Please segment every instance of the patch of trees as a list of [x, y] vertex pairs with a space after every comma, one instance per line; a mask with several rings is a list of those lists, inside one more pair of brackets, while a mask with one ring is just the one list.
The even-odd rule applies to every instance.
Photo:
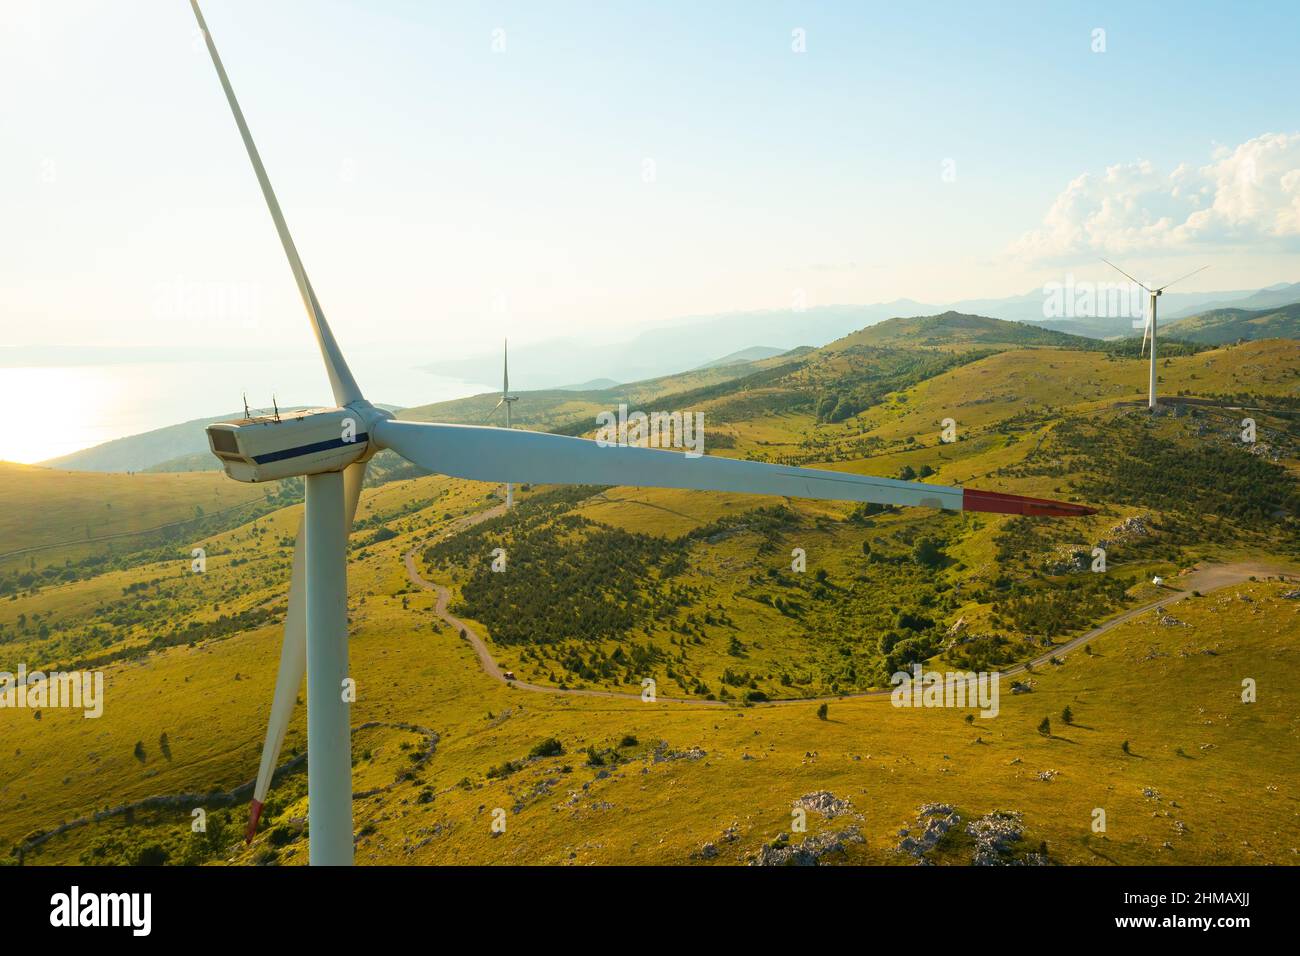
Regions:
[[1057, 438], [1066, 454], [1073, 455], [1083, 473], [1076, 486], [1079, 495], [1102, 502], [1129, 504], [1197, 518], [1213, 515], [1246, 528], [1265, 530], [1275, 527], [1280, 519], [1300, 516], [1300, 481], [1284, 467], [1251, 453], [1247, 446], [1189, 434], [1180, 441], [1155, 432], [1141, 419], [1123, 418], [1115, 421], [1067, 424], [1057, 429]]
[[993, 607], [992, 621], [995, 626], [1011, 626], [1021, 633], [1048, 638], [1053, 638], [1090, 626], [1122, 605], [1125, 600], [1127, 590], [1136, 584], [1136, 578], [1111, 573], [1103, 574], [1087, 573], [1071, 578], [1069, 586], [1034, 587], [1027, 583], [1014, 586], [1011, 595], [996, 602]]
[[855, 359], [847, 373], [835, 368], [836, 375], [824, 375], [823, 380], [812, 382], [816, 389], [812, 404], [818, 423], [836, 423], [852, 417], [884, 400], [891, 393], [901, 391], [960, 366], [973, 362], [994, 354], [994, 350], [976, 349], [961, 353], [854, 347], [845, 351]]

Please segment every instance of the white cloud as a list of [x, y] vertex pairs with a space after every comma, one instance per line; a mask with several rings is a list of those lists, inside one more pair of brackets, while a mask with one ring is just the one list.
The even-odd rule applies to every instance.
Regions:
[[1111, 166], [1100, 176], [1085, 172], [1070, 182], [1046, 213], [1042, 226], [1025, 234], [1010, 247], [1011, 254], [1033, 260], [1067, 259], [1089, 254], [1152, 252], [1175, 252], [1194, 247], [1250, 244], [1300, 246], [1300, 133], [1267, 133], [1232, 148], [1219, 147], [1208, 165], [1197, 168], [1182, 163], [1169, 174], [1160, 173], [1147, 161]]

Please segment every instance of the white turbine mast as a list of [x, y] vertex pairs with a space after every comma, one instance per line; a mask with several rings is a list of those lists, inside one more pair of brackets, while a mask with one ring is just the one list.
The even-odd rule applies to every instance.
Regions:
[[[1080, 516], [1095, 513], [1087, 506], [971, 489], [708, 456], [691, 458], [679, 453], [639, 447], [607, 446], [585, 439], [494, 427], [400, 421], [365, 400], [340, 351], [306, 274], [248, 128], [196, 0], [190, 1], [289, 263], [323, 359], [336, 406], [214, 423], [207, 428], [210, 447], [232, 479], [256, 482], [303, 476], [306, 504], [295, 544], [282, 650], [266, 736], [250, 811], [248, 839], [252, 839], [273, 775], [298, 690], [307, 677], [308, 771], [311, 864], [351, 864], [353, 856], [350, 723], [346, 572], [347, 544], [369, 458], [385, 448], [426, 469], [452, 477], [495, 483], [574, 484], [692, 489], [1037, 516]], [[501, 403], [511, 405], [505, 378]]]
[[1153, 289], [1140, 282], [1114, 264], [1103, 258], [1104, 262], [1149, 293], [1149, 307], [1144, 328], [1143, 342], [1140, 352], [1140, 357], [1145, 354], [1146, 346], [1149, 337], [1151, 348], [1149, 375], [1149, 391], [1148, 406], [1151, 411], [1157, 410], [1157, 349], [1156, 345], [1157, 323], [1157, 305], [1158, 299], [1168, 287], [1207, 269], [1207, 265], [1157, 288]]
[[[508, 370], [508, 340], [503, 340], [503, 384], [501, 397], [489, 417], [504, 405], [506, 410], [505, 412], [506, 428], [511, 428], [511, 406], [518, 400], [519, 396], [510, 394]], [[507, 509], [511, 508], [513, 503], [512, 490], [513, 486], [511, 482], [505, 482], [505, 500]]]

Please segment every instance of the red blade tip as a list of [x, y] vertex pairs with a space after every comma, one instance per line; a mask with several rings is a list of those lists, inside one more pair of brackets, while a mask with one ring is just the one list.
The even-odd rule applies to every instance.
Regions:
[[246, 833], [246, 843], [251, 843], [254, 837], [263, 807], [263, 802], [255, 799], [251, 801], [250, 810], [249, 821]]
[[1095, 514], [1097, 509], [1082, 505], [1002, 493], [983, 491], [968, 488], [963, 490], [963, 510], [989, 513], [1057, 517], [1078, 517]]

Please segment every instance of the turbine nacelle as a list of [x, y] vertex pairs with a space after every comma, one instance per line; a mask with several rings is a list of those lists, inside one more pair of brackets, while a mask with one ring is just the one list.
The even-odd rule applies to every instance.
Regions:
[[249, 483], [340, 471], [352, 464], [368, 460], [376, 450], [371, 434], [374, 423], [391, 415], [366, 403], [357, 403], [357, 407], [320, 408], [250, 417], [234, 421], [213, 423], [206, 430], [211, 451], [220, 460], [227, 475], [237, 480]]

